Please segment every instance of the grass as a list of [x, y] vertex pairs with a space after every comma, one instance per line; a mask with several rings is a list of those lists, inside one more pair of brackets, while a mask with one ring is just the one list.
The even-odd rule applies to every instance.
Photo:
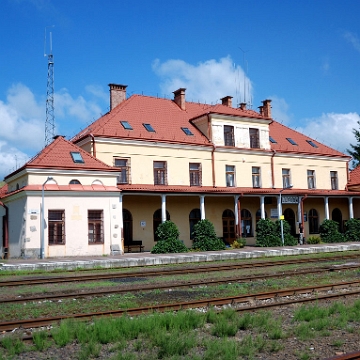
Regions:
[[[346, 306], [338, 302], [326, 307], [318, 305], [302, 306], [293, 313], [292, 321], [284, 328], [284, 319], [268, 311], [240, 314], [230, 308], [217, 312], [212, 309], [205, 313], [193, 310], [163, 313], [155, 313], [132, 318], [126, 315], [116, 318], [107, 318], [97, 319], [89, 323], [72, 320], [67, 320], [51, 330], [52, 338], [48, 338], [46, 331], [35, 332], [33, 346], [27, 346], [14, 336], [4, 337], [0, 343], [0, 359], [6, 359], [31, 350], [44, 352], [51, 346], [64, 347], [75, 342], [79, 344], [78, 359], [91, 359], [100, 356], [104, 345], [109, 345], [108, 350], [111, 354], [110, 360], [127, 359], [160, 359], [171, 360], [178, 359], [233, 360], [242, 358], [251, 359], [259, 355], [280, 353], [284, 349], [283, 340], [296, 336], [301, 341], [313, 341], [317, 336], [321, 336], [323, 329], [328, 328], [328, 337], [335, 330], [346, 331], [356, 320], [359, 327], [360, 300], [356, 300], [352, 305]], [[307, 352], [306, 347], [301, 351], [294, 350], [294, 355], [299, 359], [312, 359], [315, 354]], [[330, 343], [335, 348], [342, 348], [345, 344], [341, 338]]]

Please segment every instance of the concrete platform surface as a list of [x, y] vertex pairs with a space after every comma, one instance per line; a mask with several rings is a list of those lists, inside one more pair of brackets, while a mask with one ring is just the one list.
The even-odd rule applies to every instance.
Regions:
[[94, 257], [69, 257], [38, 259], [14, 259], [0, 260], [0, 271], [29, 270], [51, 270], [60, 269], [71, 270], [79, 268], [99, 268], [130, 267], [185, 263], [200, 262], [207, 262], [223, 260], [250, 259], [255, 258], [280, 256], [299, 255], [316, 253], [352, 251], [360, 250], [360, 242], [354, 243], [323, 244], [309, 245], [305, 245], [290, 247], [284, 247], [264, 248], [247, 246], [241, 249], [229, 249], [222, 251], [196, 252], [173, 254], [152, 254], [148, 252], [136, 253], [126, 253], [122, 255], [114, 255]]

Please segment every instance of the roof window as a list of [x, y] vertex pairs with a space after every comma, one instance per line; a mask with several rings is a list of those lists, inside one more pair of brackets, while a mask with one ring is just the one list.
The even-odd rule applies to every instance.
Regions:
[[269, 137], [269, 141], [272, 143], [276, 144], [277, 142], [275, 139], [270, 136]]
[[132, 126], [130, 125], [128, 121], [120, 121], [121, 125], [125, 128], [123, 129], [129, 130], [133, 130]]
[[151, 124], [143, 123], [143, 125], [148, 132], [155, 132], [155, 131], [152, 126]]
[[190, 130], [189, 128], [185, 127], [181, 127], [181, 128], [185, 134], [189, 136], [193, 135], [193, 134]]
[[290, 144], [294, 145], [298, 145], [294, 140], [290, 138], [286, 138], [290, 143]]
[[84, 163], [84, 161], [81, 154], [79, 153], [81, 152], [70, 152], [71, 155], [74, 163]]
[[306, 140], [312, 147], [317, 148], [319, 147], [311, 140]]

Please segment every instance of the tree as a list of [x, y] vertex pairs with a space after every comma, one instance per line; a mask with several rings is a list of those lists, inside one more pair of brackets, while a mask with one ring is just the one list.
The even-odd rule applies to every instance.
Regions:
[[[352, 131], [354, 135], [357, 142], [357, 144], [353, 145], [354, 144], [350, 144], [351, 149], [347, 149], [347, 152], [351, 155], [353, 159], [353, 163], [354, 167], [357, 167], [360, 163], [360, 130], [354, 128]], [[360, 129], [360, 120], [356, 122], [359, 126]]]

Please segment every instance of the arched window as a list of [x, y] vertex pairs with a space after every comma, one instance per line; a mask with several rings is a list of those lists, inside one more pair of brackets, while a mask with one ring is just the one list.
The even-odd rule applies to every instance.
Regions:
[[[153, 215], [153, 227], [154, 241], [158, 241], [158, 239], [156, 235], [156, 230], [158, 226], [162, 223], [162, 211], [163, 210], [159, 209], [155, 211]], [[167, 221], [170, 220], [170, 215], [168, 211], [166, 211], [166, 219]]]
[[79, 180], [75, 179], [73, 179], [68, 183], [71, 184], [81, 184]]
[[309, 233], [311, 234], [315, 234], [319, 233], [319, 220], [317, 211], [315, 209], [311, 209], [309, 212], [308, 218], [309, 226]]
[[190, 235], [190, 239], [193, 239], [193, 233], [194, 227], [201, 219], [201, 214], [200, 209], [194, 209], [190, 212], [189, 217], [189, 221]]
[[123, 231], [124, 241], [124, 245], [128, 245], [132, 242], [133, 238], [133, 221], [131, 212], [126, 209], [123, 209]]
[[[256, 213], [256, 222], [258, 222], [261, 218], [261, 209], [258, 209]], [[265, 210], [265, 219], [268, 218], [267, 213]]]
[[336, 208], [332, 210], [332, 220], [337, 222], [338, 224], [338, 230], [341, 232], [343, 232], [343, 227], [342, 214], [340, 209]]
[[295, 236], [296, 234], [296, 228], [295, 215], [294, 211], [290, 208], [286, 208], [284, 212], [284, 220], [286, 220], [289, 224], [291, 229], [290, 231], [291, 235]]
[[103, 185], [103, 183], [99, 180], [97, 179], [93, 181], [92, 184], [93, 185]]
[[252, 231], [252, 217], [250, 211], [246, 209], [242, 209], [241, 212], [241, 236], [244, 237], [249, 237], [253, 236]]

